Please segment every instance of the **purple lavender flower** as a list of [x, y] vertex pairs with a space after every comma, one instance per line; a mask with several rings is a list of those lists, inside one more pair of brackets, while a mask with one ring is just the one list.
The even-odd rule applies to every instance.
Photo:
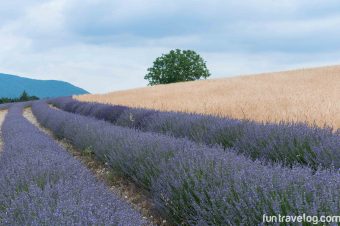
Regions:
[[286, 167], [281, 164], [267, 164], [267, 161], [259, 160], [254, 161], [232, 149], [225, 150], [218, 146], [212, 147], [190, 141], [184, 138], [179, 139], [169, 136], [116, 126], [110, 123], [96, 119], [49, 108], [46, 103], [34, 103], [33, 111], [38, 120], [44, 125], [60, 136], [68, 139], [80, 149], [91, 148], [97, 158], [130, 178], [137, 184], [150, 191], [158, 209], [168, 216], [169, 221], [174, 224], [205, 225], [248, 225], [261, 224], [263, 214], [272, 215], [300, 215], [304, 213], [308, 215], [337, 215], [340, 210], [340, 175], [338, 170], [332, 169], [315, 169], [305, 166], [296, 166]]
[[126, 203], [114, 195], [85, 168], [80, 162], [76, 160], [65, 150], [57, 144], [53, 140], [23, 118], [22, 113], [22, 105], [16, 104], [11, 107], [5, 119], [2, 129], [2, 134], [4, 142], [4, 149], [0, 157], [0, 225], [141, 225], [146, 224], [140, 214], [134, 210]]
[[121, 126], [138, 129], [145, 131], [161, 133], [180, 138], [187, 138], [196, 142], [214, 146], [219, 145], [226, 149], [231, 148], [253, 159], [260, 159], [267, 162], [279, 162], [289, 166], [297, 164], [307, 165], [315, 169], [321, 166], [329, 168], [331, 167], [340, 168], [340, 131], [333, 133], [331, 127], [320, 128], [316, 126], [308, 126], [303, 123], [290, 123], [284, 122], [276, 123], [260, 123], [249, 121], [195, 114], [190, 114], [174, 112], [161, 112], [153, 110], [131, 108], [95, 103], [80, 102], [68, 97], [51, 100], [51, 102], [63, 110], [112, 122], [116, 125]]

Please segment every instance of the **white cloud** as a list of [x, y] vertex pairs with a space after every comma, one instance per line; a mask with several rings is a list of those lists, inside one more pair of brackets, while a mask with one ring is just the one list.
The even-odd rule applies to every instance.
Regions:
[[268, 71], [331, 64], [340, 62], [340, 49], [339, 32], [340, 18], [337, 13], [340, 3], [334, 0], [325, 1], [317, 0], [290, 0], [284, 1], [262, 0], [230, 1], [214, 0], [210, 1], [194, 0], [183, 1], [137, 0], [114, 1], [104, 0], [84, 0], [20, 1], [15, 0], [2, 4], [0, 11], [0, 72], [4, 72], [44, 79], [61, 79], [75, 84], [93, 92], [104, 92], [121, 89], [145, 86], [144, 75], [156, 57], [174, 48], [195, 49], [207, 60], [207, 64], [214, 77], [218, 77], [255, 72]]

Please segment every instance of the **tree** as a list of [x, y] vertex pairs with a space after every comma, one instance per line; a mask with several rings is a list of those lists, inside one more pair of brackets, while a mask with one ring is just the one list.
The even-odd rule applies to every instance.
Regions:
[[190, 81], [197, 80], [203, 78], [205, 79], [210, 76], [210, 73], [206, 66], [206, 63], [201, 56], [194, 51], [190, 50], [181, 50], [177, 49], [175, 50], [171, 50], [168, 54], [164, 54], [156, 59], [153, 63], [153, 67], [148, 68], [148, 74], [143, 78], [149, 81], [148, 85], [165, 84], [186, 81]]
[[23, 92], [19, 98], [20, 101], [28, 101], [30, 99], [29, 96], [26, 91], [23, 91]]
[[23, 91], [23, 92], [20, 96], [19, 98], [5, 98], [7, 97], [0, 98], [0, 104], [5, 103], [21, 102], [34, 100], [38, 100], [40, 99], [36, 96], [31, 96], [25, 91]]

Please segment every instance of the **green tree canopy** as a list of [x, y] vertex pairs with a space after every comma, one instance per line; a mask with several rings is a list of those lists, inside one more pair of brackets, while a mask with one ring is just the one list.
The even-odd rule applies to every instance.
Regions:
[[29, 100], [29, 96], [25, 90], [24, 90], [20, 97], [19, 98], [20, 101], [28, 101]]
[[175, 50], [171, 50], [168, 54], [164, 54], [156, 59], [153, 64], [154, 67], [148, 68], [148, 74], [146, 74], [144, 78], [149, 81], [149, 85], [164, 84], [186, 81], [190, 81], [197, 80], [203, 78], [205, 79], [210, 76], [210, 73], [206, 66], [206, 63], [201, 56], [194, 51], [190, 50], [181, 50], [177, 49]]
[[35, 100], [39, 100], [39, 98], [35, 96], [31, 96], [25, 91], [23, 91], [19, 98], [11, 98], [3, 97], [1, 98], [0, 96], [0, 104], [4, 103], [21, 102]]

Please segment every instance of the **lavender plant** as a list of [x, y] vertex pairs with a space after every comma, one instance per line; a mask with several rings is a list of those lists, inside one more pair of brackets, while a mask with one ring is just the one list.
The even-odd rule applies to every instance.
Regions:
[[178, 139], [168, 136], [115, 126], [107, 122], [50, 108], [44, 103], [34, 103], [33, 112], [39, 121], [61, 137], [69, 139], [73, 144], [82, 149], [90, 147], [97, 158], [123, 173], [137, 183], [150, 191], [159, 209], [165, 213], [173, 224], [206, 225], [252, 225], [261, 224], [263, 214], [272, 215], [300, 215], [304, 213], [308, 215], [337, 215], [340, 210], [340, 175], [338, 170], [332, 169], [325, 170], [299, 166], [288, 168], [278, 164], [267, 165], [259, 160], [254, 161], [229, 149], [225, 151], [219, 147], [209, 147], [192, 142], [187, 139]]
[[76, 160], [65, 150], [22, 117], [22, 105], [12, 105], [5, 119], [2, 129], [2, 133], [4, 141], [4, 150], [1, 154], [0, 163], [0, 225], [142, 225], [146, 223], [138, 212], [134, 210], [126, 203], [110, 192], [102, 183], [97, 181], [91, 173], [81, 163]]
[[9, 106], [9, 104], [0, 104], [0, 110], [6, 110]]
[[71, 98], [60, 98], [50, 101], [55, 105], [63, 110], [108, 121], [120, 126], [139, 129], [143, 131], [148, 131], [161, 133], [177, 137], [184, 137], [196, 142], [211, 145], [220, 145], [224, 148], [233, 148], [238, 152], [254, 159], [258, 159], [269, 162], [280, 162], [286, 165], [291, 166], [295, 164], [303, 164], [308, 165], [314, 169], [318, 168], [319, 166], [340, 168], [340, 131], [333, 133], [332, 128], [320, 128], [316, 126], [309, 126], [302, 123], [289, 123], [281, 122], [276, 124], [272, 123], [262, 123], [203, 115], [171, 112], [161, 112], [153, 110], [129, 108], [122, 106], [113, 106], [96, 103], [89, 103], [76, 101]]

